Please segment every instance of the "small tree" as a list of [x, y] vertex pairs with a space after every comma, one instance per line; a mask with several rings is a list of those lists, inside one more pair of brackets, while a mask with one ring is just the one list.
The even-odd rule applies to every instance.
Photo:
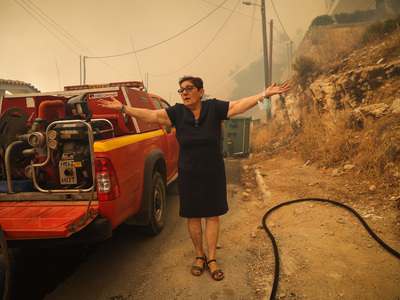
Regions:
[[295, 59], [295, 60], [292, 65], [292, 69], [297, 73], [294, 76], [294, 78], [297, 82], [303, 86], [305, 85], [308, 79], [313, 77], [317, 71], [317, 67], [315, 62], [312, 58], [305, 56], [300, 56]]

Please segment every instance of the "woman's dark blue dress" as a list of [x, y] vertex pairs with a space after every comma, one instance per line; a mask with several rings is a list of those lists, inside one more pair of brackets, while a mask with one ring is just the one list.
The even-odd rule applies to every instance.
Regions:
[[185, 105], [180, 103], [166, 109], [168, 116], [176, 130], [176, 136], [180, 146], [178, 165], [178, 183], [180, 198], [180, 216], [188, 218], [197, 218], [224, 215], [228, 210], [226, 187], [225, 167], [221, 150], [221, 121], [226, 120], [229, 107], [229, 102], [213, 99], [202, 101], [202, 108], [198, 119], [195, 119], [193, 113]]

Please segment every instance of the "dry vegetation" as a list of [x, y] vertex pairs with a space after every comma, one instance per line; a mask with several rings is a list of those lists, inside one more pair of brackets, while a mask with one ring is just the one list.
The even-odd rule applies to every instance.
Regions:
[[[336, 120], [319, 112], [305, 90], [304, 97], [301, 101], [301, 127], [293, 131], [290, 125], [280, 126], [274, 121], [262, 125], [254, 126], [250, 140], [251, 151], [256, 152], [264, 151], [269, 154], [290, 149], [299, 152], [305, 162], [313, 163], [322, 168], [342, 168], [346, 165], [355, 165], [354, 172], [354, 178], [371, 181], [377, 186], [385, 187], [385, 191], [390, 189], [391, 195], [399, 193], [400, 167], [400, 118], [396, 115], [389, 113], [380, 118], [365, 117], [363, 121], [363, 129], [357, 128], [350, 123], [346, 110], [339, 111]], [[393, 33], [380, 36], [365, 46], [358, 45], [346, 54], [341, 53], [324, 66], [322, 70], [318, 70], [319, 76], [325, 76], [332, 73], [345, 72], [358, 67], [372, 65], [382, 58], [387, 62], [400, 58], [400, 28]], [[392, 104], [394, 100], [400, 98], [400, 82], [398, 77], [387, 80], [368, 96], [370, 104], [381, 103]], [[339, 63], [346, 58], [346, 64]], [[351, 55], [356, 50], [359, 55]]]
[[[350, 117], [355, 112], [350, 108], [339, 107], [331, 114], [315, 105], [313, 95], [306, 89], [297, 87], [302, 82], [300, 77], [296, 85], [292, 83], [292, 92], [302, 96], [296, 104], [301, 111], [300, 122], [282, 125], [284, 112], [280, 111], [275, 119], [265, 124], [255, 125], [250, 130], [250, 148], [253, 153], [247, 163], [250, 167], [246, 169], [245, 176], [252, 177], [255, 169], [261, 170], [271, 196], [264, 204], [268, 207], [272, 207], [288, 199], [317, 198], [329, 199], [349, 205], [362, 215], [375, 231], [397, 251], [400, 231], [400, 136], [400, 117], [389, 110], [378, 117], [364, 114], [361, 125]], [[300, 208], [311, 211], [309, 217], [305, 218], [299, 207], [277, 210], [267, 224], [278, 240], [281, 268], [277, 299], [399, 299], [399, 272], [389, 279], [386, 275], [391, 271], [398, 270], [398, 261], [388, 256], [386, 261], [371, 263], [376, 258], [382, 259], [384, 253], [379, 247], [377, 252], [364, 255], [375, 246], [364, 238], [358, 223], [348, 220], [347, 212], [342, 216], [340, 210], [333, 212], [328, 207], [311, 204]], [[392, 35], [382, 37], [364, 47], [354, 48], [346, 54], [341, 53], [308, 77], [303, 86], [309, 86], [313, 79], [328, 78], [332, 75], [373, 66], [384, 57], [385, 64], [400, 58], [400, 29]], [[400, 70], [393, 77], [383, 81], [380, 87], [364, 93], [365, 101], [358, 105], [365, 106], [381, 103], [391, 106], [394, 100], [400, 99]], [[260, 257], [256, 265], [257, 278], [253, 281], [263, 299], [268, 295], [269, 290], [263, 287], [271, 281], [271, 257]], [[314, 230], [319, 227], [330, 232], [319, 235]], [[253, 240], [263, 241], [265, 236], [261, 235]], [[324, 223], [332, 217], [334, 221], [329, 225]], [[373, 266], [379, 266], [372, 272], [367, 274]], [[346, 267], [352, 270], [346, 276]], [[272, 245], [266, 252], [272, 252]], [[316, 248], [310, 246], [312, 240]], [[250, 185], [252, 191], [257, 189]]]

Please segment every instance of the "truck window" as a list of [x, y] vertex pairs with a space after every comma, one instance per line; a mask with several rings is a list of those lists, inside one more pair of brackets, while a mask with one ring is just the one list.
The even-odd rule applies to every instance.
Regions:
[[163, 108], [158, 99], [159, 98], [153, 97], [151, 98], [157, 110], [162, 109], [163, 109]]
[[162, 99], [160, 99], [161, 102], [164, 108], [167, 108], [171, 106], [168, 102]]

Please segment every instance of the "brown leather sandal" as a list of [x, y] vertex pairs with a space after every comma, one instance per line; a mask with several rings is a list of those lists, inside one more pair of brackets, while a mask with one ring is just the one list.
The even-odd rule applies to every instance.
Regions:
[[[206, 265], [207, 258], [205, 257], [196, 257], [196, 261], [198, 259], [204, 260], [203, 267], [200, 267], [196, 265], [194, 265], [191, 267], [191, 271], [192, 275], [197, 276], [198, 276], [202, 275], [203, 271], [203, 269]], [[199, 273], [195, 273], [192, 271], [199, 271]]]
[[[216, 259], [211, 259], [211, 260], [207, 262], [207, 266], [207, 267], [210, 272], [211, 276], [214, 280], [219, 281], [223, 279], [224, 277], [224, 275], [222, 269], [218, 269], [214, 270], [211, 274], [211, 270], [209, 266], [208, 265], [212, 262], [216, 262]], [[217, 275], [220, 273], [221, 274], [218, 278]]]

